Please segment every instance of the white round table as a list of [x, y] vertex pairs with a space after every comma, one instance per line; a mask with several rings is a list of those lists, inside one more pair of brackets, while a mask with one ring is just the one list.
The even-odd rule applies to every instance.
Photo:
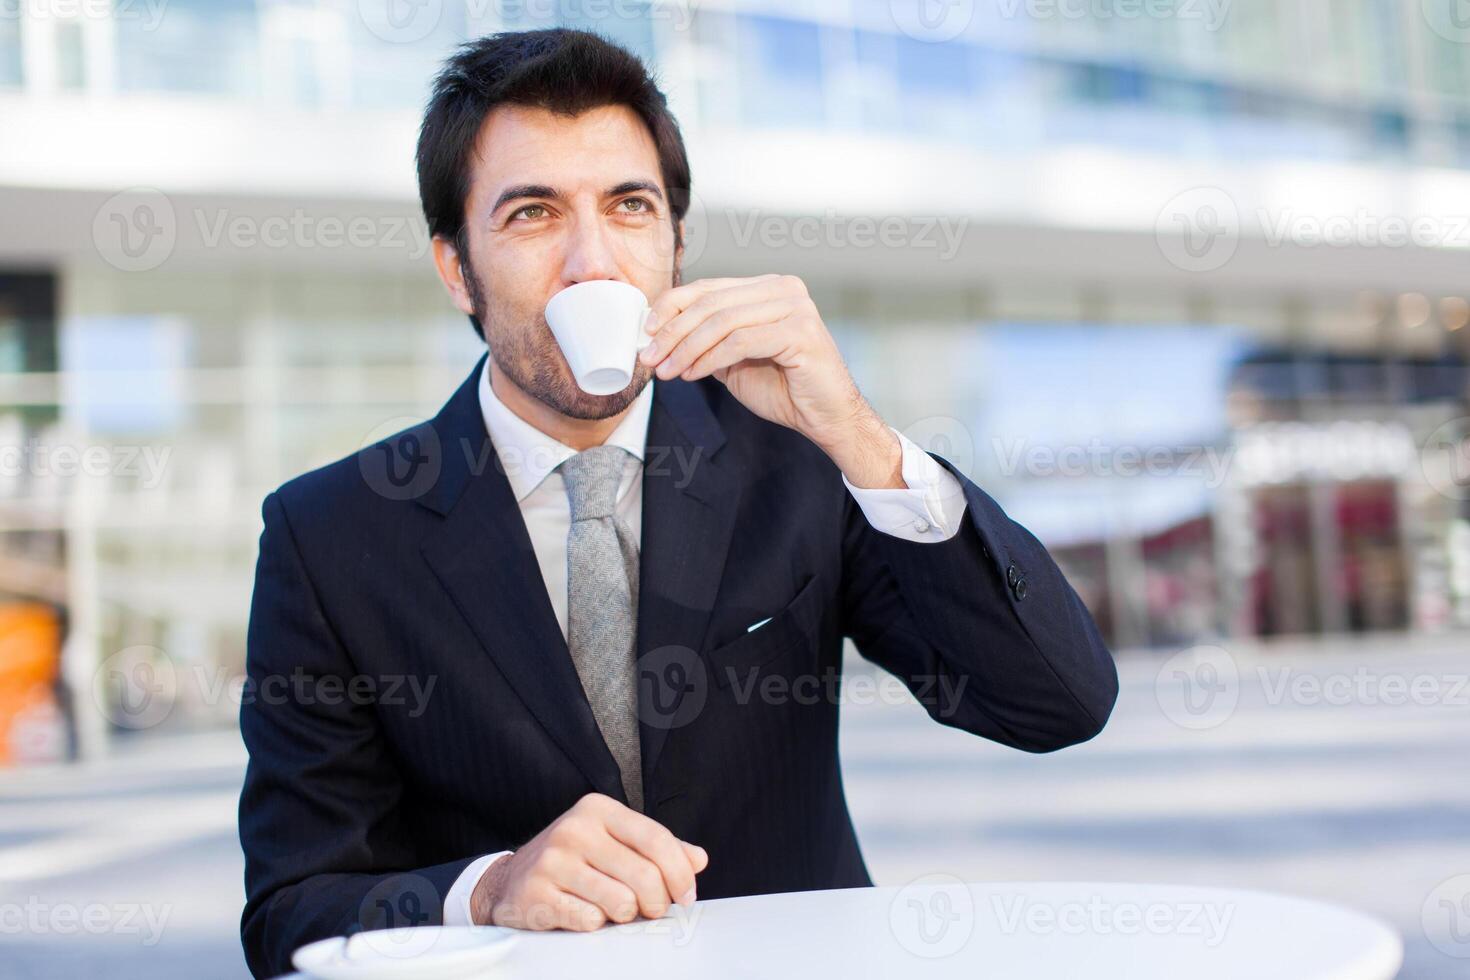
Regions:
[[715, 980], [829, 977], [841, 980], [908, 977], [1037, 980], [1096, 978], [1179, 980], [1392, 980], [1402, 963], [1402, 940], [1388, 925], [1366, 915], [1315, 901], [1253, 891], [1165, 885], [1110, 883], [963, 883], [948, 875], [931, 875], [901, 887], [843, 889], [700, 901], [688, 909], [676, 908], [663, 918], [607, 927], [593, 933], [523, 932], [494, 976], [559, 980], [574, 976], [604, 978], [697, 977]]

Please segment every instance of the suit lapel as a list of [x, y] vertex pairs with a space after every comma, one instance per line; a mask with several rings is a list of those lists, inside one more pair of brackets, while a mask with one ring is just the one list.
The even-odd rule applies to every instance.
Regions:
[[422, 553], [494, 664], [534, 716], [598, 791], [626, 802], [617, 765], [600, 734], [551, 605], [524, 521], [484, 426], [478, 395], [479, 365], [431, 423], [442, 461], [440, 476], [419, 502], [445, 515], [445, 521], [423, 541]]
[[726, 439], [699, 385], [676, 380], [656, 381], [644, 461], [638, 629], [640, 736], [646, 802], [650, 807], [659, 802], [657, 785], [649, 785], [670, 729], [688, 721], [680, 710], [691, 672], [702, 668], [697, 657], [717, 594], [739, 502], [741, 482], [728, 468], [722, 470], [715, 456]]
[[[421, 552], [492, 661], [532, 714], [598, 791], [627, 803], [617, 765], [601, 736], [547, 594], [525, 524], [484, 425], [477, 391], [484, 357], [435, 418], [419, 428], [420, 443], [438, 447], [440, 474], [417, 500], [446, 518], [424, 541]], [[721, 427], [698, 384], [672, 380], [655, 382], [644, 460], [637, 651], [639, 664], [640, 736], [645, 794], [659, 792], [650, 782], [670, 729], [684, 719], [678, 710], [689, 687], [672, 681], [694, 669], [717, 594], [739, 502], [741, 480], [714, 458], [726, 441]], [[658, 803], [657, 795], [645, 795], [648, 807]], [[681, 666], [673, 674], [664, 669], [677, 662]]]

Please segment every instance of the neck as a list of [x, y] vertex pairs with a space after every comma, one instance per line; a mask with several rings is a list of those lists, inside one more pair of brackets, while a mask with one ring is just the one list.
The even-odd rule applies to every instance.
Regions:
[[539, 431], [579, 452], [595, 446], [603, 445], [630, 409], [631, 405], [615, 415], [604, 419], [578, 419], [561, 414], [522, 389], [502, 373], [492, 358], [490, 362], [490, 383], [496, 397], [514, 414]]

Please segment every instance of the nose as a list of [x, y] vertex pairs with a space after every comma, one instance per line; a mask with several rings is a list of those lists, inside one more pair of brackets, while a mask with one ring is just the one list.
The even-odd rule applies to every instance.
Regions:
[[590, 216], [582, 215], [575, 220], [566, 248], [562, 273], [563, 285], [567, 286], [586, 281], [604, 279], [622, 279], [613, 243], [605, 226], [595, 215]]

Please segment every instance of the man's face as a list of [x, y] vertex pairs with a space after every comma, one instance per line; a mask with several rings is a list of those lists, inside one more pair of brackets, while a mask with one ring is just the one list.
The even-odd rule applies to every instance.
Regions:
[[653, 138], [636, 114], [625, 106], [600, 107], [571, 118], [534, 108], [504, 105], [491, 113], [482, 127], [471, 163], [471, 182], [465, 214], [468, 261], [462, 263], [466, 289], [455, 297], [462, 310], [479, 316], [495, 364], [510, 381], [561, 414], [578, 419], [603, 419], [621, 412], [646, 385], [652, 372], [639, 362], [625, 390], [608, 396], [593, 396], [579, 389], [543, 315], [546, 302], [561, 289], [587, 280], [616, 279], [639, 287], [651, 301], [675, 282], [678, 258], [668, 202]]

